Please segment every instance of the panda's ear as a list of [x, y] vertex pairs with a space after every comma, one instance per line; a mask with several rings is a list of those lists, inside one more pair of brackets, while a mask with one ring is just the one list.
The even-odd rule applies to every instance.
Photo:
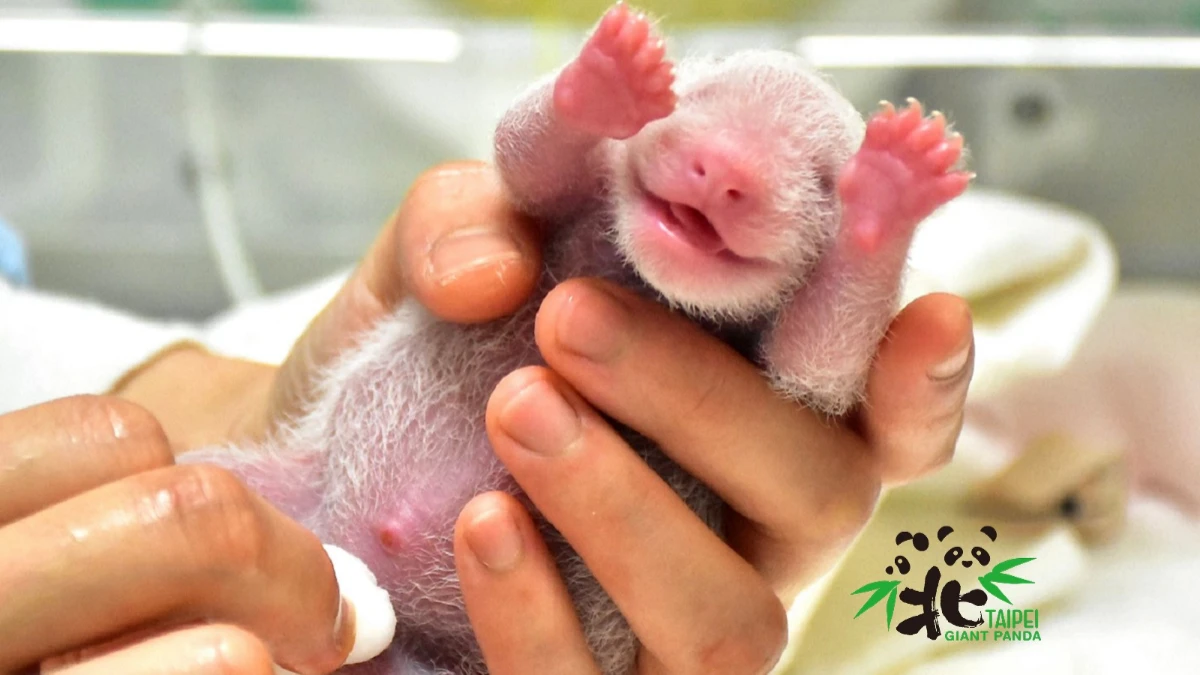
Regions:
[[939, 542], [944, 541], [945, 538], [954, 531], [952, 527], [947, 525], [940, 528], [938, 531], [937, 535]]
[[997, 533], [994, 527], [989, 525], [983, 527], [980, 531], [987, 536], [988, 536], [991, 541], [996, 541]]

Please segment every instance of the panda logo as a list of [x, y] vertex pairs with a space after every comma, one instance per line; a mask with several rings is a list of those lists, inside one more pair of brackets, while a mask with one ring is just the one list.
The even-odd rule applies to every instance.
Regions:
[[[953, 627], [947, 635], [947, 640], [978, 640], [978, 627], [984, 623], [983, 613], [972, 619], [963, 613], [963, 605], [984, 608], [990, 596], [1012, 605], [1001, 586], [1009, 584], [1031, 584], [1035, 582], [1009, 573], [1012, 569], [1030, 562], [1036, 558], [1015, 558], [996, 562], [986, 547], [988, 542], [966, 549], [948, 539], [956, 530], [947, 524], [936, 531], [936, 542], [923, 532], [899, 532], [895, 538], [896, 547], [910, 544], [916, 553], [930, 552], [934, 559], [917, 587], [906, 587], [904, 578], [886, 579], [870, 582], [853, 591], [851, 595], [871, 593], [856, 614], [854, 619], [885, 600], [886, 626], [890, 631], [897, 602], [916, 607], [920, 612], [900, 622], [896, 627], [897, 632], [907, 635], [916, 635], [923, 631], [928, 639], [936, 641], [942, 634], [938, 619], [943, 619]], [[952, 575], [944, 579], [940, 563], [952, 570], [956, 564], [976, 575], [981, 588], [965, 590], [962, 583], [972, 583]], [[889, 577], [898, 572], [902, 578], [914, 569], [906, 555], [898, 554], [884, 570]], [[1004, 639], [1027, 639], [1040, 640], [1040, 635], [1035, 631], [1006, 631]], [[1026, 622], [1028, 610], [987, 610], [989, 616], [1015, 617], [1011, 612], [1023, 612], [1021, 621]], [[997, 542], [997, 531], [993, 526], [985, 525], [979, 531], [992, 543]], [[1013, 618], [1001, 618], [996, 625], [1012, 625]], [[938, 562], [940, 546], [946, 547]], [[1036, 628], [1036, 609], [1031, 627]]]
[[[957, 563], [963, 567], [969, 569], [977, 562], [981, 567], [987, 567], [991, 561], [991, 554], [981, 546], [976, 546], [971, 549], [969, 558], [964, 555], [964, 549], [959, 546], [953, 546], [943, 555], [943, 560], [947, 566], [952, 567]], [[985, 526], [980, 530], [990, 541], [995, 542], [997, 537], [997, 531], [991, 526]], [[943, 542], [954, 530], [949, 526], [943, 526], [937, 533], [938, 542]]]
[[[953, 546], [947, 550], [943, 556], [944, 563], [951, 568], [957, 563], [967, 570], [977, 563], [982, 567], [987, 567], [991, 561], [991, 554], [981, 546], [975, 546], [970, 551], [970, 556], [966, 558], [964, 549], [960, 546]], [[923, 532], [912, 533], [905, 531], [897, 534], [895, 542], [898, 546], [910, 541], [917, 552], [926, 552], [930, 546], [930, 539]], [[894, 560], [894, 568], [892, 564], [885, 568], [885, 573], [891, 575], [897, 571], [903, 576], [911, 570], [911, 563], [904, 555], [897, 555]], [[954, 532], [953, 527], [946, 525], [937, 530], [937, 542], [944, 542], [948, 536]], [[988, 524], [979, 530], [991, 541], [996, 542], [997, 530]]]

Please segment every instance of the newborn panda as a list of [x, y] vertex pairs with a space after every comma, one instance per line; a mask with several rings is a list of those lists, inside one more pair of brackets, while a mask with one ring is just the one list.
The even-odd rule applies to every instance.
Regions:
[[[185, 459], [228, 466], [259, 492], [323, 539], [363, 561], [389, 596], [398, 623], [386, 653], [344, 672], [383, 675], [475, 675], [487, 672], [465, 612], [453, 561], [452, 536], [456, 516], [472, 497], [493, 489], [523, 495], [490, 448], [483, 419], [494, 385], [514, 369], [543, 363], [534, 342], [534, 320], [540, 302], [558, 281], [577, 276], [603, 277], [685, 313], [759, 365], [780, 394], [830, 414], [842, 414], [860, 400], [871, 359], [895, 310], [900, 281], [914, 229], [935, 209], [964, 191], [971, 176], [956, 169], [964, 146], [939, 114], [926, 118], [915, 101], [901, 112], [886, 104], [867, 125], [827, 80], [792, 53], [760, 51], [671, 62], [647, 18], [619, 4], [603, 17], [574, 61], [524, 94], [502, 118], [496, 134], [496, 163], [511, 201], [540, 222], [546, 234], [543, 279], [528, 302], [509, 318], [471, 327], [442, 322], [411, 302], [380, 323], [324, 377], [319, 396], [296, 424], [260, 447], [205, 449]], [[578, 554], [532, 509], [566, 582], [597, 663], [608, 674], [628, 673], [634, 665], [638, 639]], [[618, 427], [624, 437], [714, 531], [721, 533], [724, 506], [716, 496], [634, 431]]]

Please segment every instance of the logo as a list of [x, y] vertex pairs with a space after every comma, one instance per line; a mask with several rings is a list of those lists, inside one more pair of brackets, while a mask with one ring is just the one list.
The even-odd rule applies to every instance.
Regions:
[[[944, 636], [947, 641], [1041, 641], [1039, 611], [1035, 609], [1020, 609], [1013, 607], [1002, 586], [1035, 583], [1013, 573], [1013, 569], [1030, 562], [1035, 558], [1014, 558], [992, 564], [991, 555], [983, 545], [997, 540], [995, 527], [983, 526], [973, 538], [981, 540], [970, 548], [968, 557], [962, 545], [971, 545], [972, 541], [956, 542], [961, 534], [948, 541], [955, 532], [951, 526], [942, 526], [936, 534], [938, 544], [947, 547], [940, 560], [947, 566], [947, 576], [957, 572], [956, 565], [967, 571], [976, 565], [982, 573], [976, 579], [980, 587], [963, 592], [963, 581], [949, 577], [943, 584], [943, 572], [936, 563], [925, 572], [921, 588], [902, 587], [913, 568], [908, 556], [899, 553], [884, 571], [889, 577], [898, 574], [901, 578], [870, 582], [853, 591], [852, 595], [871, 593], [854, 618], [856, 619], [886, 599], [886, 627], [891, 630], [897, 602], [917, 608], [918, 612], [896, 624], [896, 632], [913, 637], [922, 633], [931, 641], [942, 637], [942, 619], [951, 626]], [[909, 547], [920, 554], [929, 550], [931, 543], [926, 533], [902, 531], [895, 536], [896, 547]], [[991, 597], [1011, 607], [985, 608]]]

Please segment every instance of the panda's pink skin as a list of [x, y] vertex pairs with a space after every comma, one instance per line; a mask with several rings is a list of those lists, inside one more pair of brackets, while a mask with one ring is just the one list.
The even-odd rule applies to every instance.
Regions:
[[[542, 221], [547, 233], [544, 277], [530, 301], [508, 319], [471, 327], [443, 323], [410, 302], [380, 324], [323, 377], [321, 390], [305, 416], [262, 448], [201, 450], [188, 458], [230, 466], [254, 488], [323, 538], [363, 559], [390, 593], [398, 616], [397, 639], [382, 657], [344, 672], [394, 675], [487, 672], [465, 613], [452, 557], [453, 522], [470, 498], [490, 489], [521, 493], [491, 450], [483, 424], [487, 398], [500, 379], [519, 367], [543, 363], [534, 343], [534, 319], [540, 302], [557, 281], [576, 276], [604, 276], [677, 308], [760, 364], [780, 393], [835, 415], [858, 403], [872, 357], [892, 315], [911, 237], [920, 220], [966, 188], [970, 176], [955, 170], [963, 144], [938, 115], [926, 118], [915, 102], [901, 113], [886, 105], [867, 125], [829, 83], [794, 55], [780, 52], [742, 52], [723, 59], [689, 58], [673, 66], [648, 19], [619, 4], [606, 14], [572, 64], [529, 90], [503, 117], [496, 134], [496, 163], [512, 201]], [[630, 671], [638, 641], [580, 558], [549, 525], [539, 521], [568, 583], [594, 653], [605, 674]], [[711, 527], [720, 530], [724, 504], [641, 437], [622, 428], [625, 437]]]

